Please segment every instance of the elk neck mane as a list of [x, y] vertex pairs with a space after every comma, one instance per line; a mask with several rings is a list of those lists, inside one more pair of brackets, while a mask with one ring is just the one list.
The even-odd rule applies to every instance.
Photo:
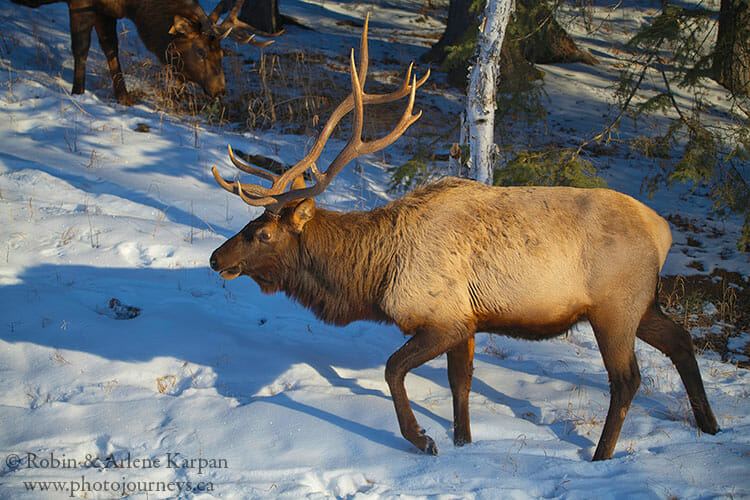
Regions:
[[341, 212], [317, 209], [315, 217], [306, 224], [300, 236], [298, 264], [284, 279], [282, 288], [286, 294], [314, 312], [319, 319], [331, 324], [344, 325], [356, 320], [371, 320], [392, 323], [391, 319], [381, 310], [380, 304], [392, 275], [398, 272], [397, 263], [400, 255], [413, 237], [413, 226], [418, 213], [432, 204], [434, 197], [444, 194], [445, 182], [422, 187], [384, 206], [367, 211]]
[[284, 279], [282, 288], [286, 294], [314, 312], [317, 317], [328, 323], [342, 325], [361, 319], [389, 321], [377, 305], [382, 294], [384, 276], [390, 267], [396, 250], [388, 237], [392, 230], [392, 222], [382, 208], [371, 212], [354, 212], [344, 213], [318, 209], [314, 218], [308, 222], [300, 236], [299, 244], [298, 263]]

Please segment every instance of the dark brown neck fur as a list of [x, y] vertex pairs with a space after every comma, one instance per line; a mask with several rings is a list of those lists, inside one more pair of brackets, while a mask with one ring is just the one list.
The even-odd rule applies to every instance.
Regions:
[[159, 58], [162, 63], [168, 62], [166, 55], [170, 43], [175, 37], [168, 33], [174, 21], [175, 15], [180, 15], [188, 19], [195, 19], [196, 15], [180, 2], [158, 0], [150, 2], [132, 1], [128, 2], [127, 17], [133, 21], [136, 26], [139, 36], [146, 47]]
[[369, 212], [358, 212], [342, 213], [319, 209], [300, 235], [299, 264], [283, 281], [282, 289], [290, 296], [312, 311], [324, 321], [338, 325], [344, 325], [357, 320], [389, 321], [380, 308], [379, 303], [384, 291], [385, 281], [392, 266], [396, 250], [393, 241], [393, 222], [388, 211], [382, 208]]

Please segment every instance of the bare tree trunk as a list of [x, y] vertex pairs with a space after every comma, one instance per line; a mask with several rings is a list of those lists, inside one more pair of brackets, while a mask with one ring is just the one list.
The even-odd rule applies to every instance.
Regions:
[[279, 12], [279, 5], [278, 0], [249, 0], [244, 4], [238, 17], [241, 20], [260, 30], [270, 33], [277, 33], [282, 29], [283, 21], [282, 17]]
[[[541, 78], [541, 72], [535, 69], [533, 64], [581, 62], [592, 65], [599, 63], [587, 50], [579, 49], [574, 40], [554, 18], [554, 6], [549, 6], [546, 1], [530, 0], [515, 0], [514, 17], [509, 22], [509, 29], [516, 37], [505, 37], [502, 50], [501, 80], [506, 81], [505, 75], [511, 76], [510, 80], [520, 79], [531, 80]], [[419, 58], [424, 62], [438, 63], [448, 75], [448, 83], [462, 89], [466, 88], [469, 63], [467, 54], [465, 58], [448, 55], [454, 52], [461, 54], [473, 44], [473, 35], [477, 32], [478, 20], [481, 13], [474, 10], [476, 6], [472, 0], [450, 0], [446, 29], [438, 42]]]
[[750, 94], [750, 9], [747, 0], [722, 0], [720, 9], [717, 39], [712, 69], [714, 78], [717, 82], [735, 94], [744, 95]]
[[495, 97], [501, 48], [512, 9], [512, 0], [488, 0], [481, 23], [478, 38], [476, 62], [470, 70], [467, 94], [466, 119], [468, 123], [470, 152], [470, 176], [483, 184], [492, 184], [493, 179], [494, 121], [496, 101]]
[[476, 16], [470, 12], [471, 0], [450, 0], [449, 6], [448, 17], [445, 31], [439, 40], [427, 53], [423, 54], [420, 58], [423, 62], [431, 62], [440, 64], [444, 60], [446, 48], [450, 46], [458, 44], [461, 38], [476, 20]]

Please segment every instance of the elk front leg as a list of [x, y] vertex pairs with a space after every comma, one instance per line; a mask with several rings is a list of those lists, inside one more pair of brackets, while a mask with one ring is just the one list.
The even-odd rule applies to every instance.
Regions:
[[454, 427], [454, 443], [457, 447], [472, 442], [470, 427], [469, 410], [469, 396], [471, 388], [473, 369], [473, 361], [475, 345], [474, 337], [471, 337], [448, 351], [447, 356], [449, 382], [453, 397]]
[[90, 46], [91, 32], [95, 22], [96, 15], [92, 0], [71, 0], [69, 4], [69, 9], [71, 40], [71, 47], [74, 57], [73, 94], [83, 94], [85, 90], [86, 62]]
[[385, 377], [388, 384], [402, 434], [404, 438], [413, 444], [420, 450], [428, 454], [437, 455], [437, 448], [434, 442], [417, 423], [411, 408], [404, 385], [405, 376], [409, 371], [438, 356], [457, 344], [461, 339], [454, 340], [451, 334], [446, 332], [432, 329], [420, 330], [389, 358], [386, 364]]
[[132, 99], [126, 88], [118, 54], [118, 41], [116, 29], [116, 18], [103, 15], [96, 15], [95, 27], [100, 44], [107, 60], [113, 84], [114, 95], [119, 104], [128, 106], [133, 104]]

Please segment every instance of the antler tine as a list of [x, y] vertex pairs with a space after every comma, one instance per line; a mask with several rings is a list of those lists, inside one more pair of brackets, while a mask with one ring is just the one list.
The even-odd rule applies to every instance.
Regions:
[[221, 16], [221, 15], [230, 10], [230, 12], [218, 27], [221, 28], [226, 28], [228, 24], [233, 24], [232, 21], [236, 20], [238, 14], [243, 5], [245, 0], [236, 0], [234, 4], [231, 8], [228, 5], [228, 0], [220, 0], [217, 5], [208, 17], [215, 25]]
[[[368, 34], [369, 21], [370, 13], [368, 12], [366, 16], [360, 42], [360, 61], [358, 73], [360, 84], [360, 88], [363, 89], [366, 79], [369, 61]], [[352, 58], [353, 56], [353, 49], [352, 51]]]
[[[217, 183], [226, 190], [240, 196], [246, 203], [257, 206], [265, 206], [276, 201], [269, 196], [277, 192], [278, 188], [274, 189], [278, 181], [279, 176], [270, 172], [252, 166], [244, 163], [237, 159], [231, 147], [232, 146], [228, 146], [229, 157], [234, 165], [240, 170], [272, 182], [272, 188], [266, 188], [257, 185], [241, 183], [239, 180], [232, 182], [228, 181], [219, 175], [216, 166], [212, 167], [212, 172]], [[244, 194], [248, 192], [250, 196]]]
[[[352, 137], [345, 147], [342, 153], [348, 149], [350, 149], [350, 145], [355, 144], [357, 145], [351, 149], [356, 150], [356, 146], [360, 145], [364, 122], [363, 101], [363, 91], [355, 66], [354, 50], [352, 49], [350, 53], [350, 71], [352, 83], [352, 94], [354, 98], [354, 117], [352, 127]], [[327, 174], [331, 167], [325, 171]]]
[[283, 205], [276, 197], [283, 192], [286, 187], [280, 185], [280, 176], [267, 171], [244, 163], [235, 157], [232, 147], [228, 146], [229, 157], [233, 164], [240, 170], [272, 182], [272, 187], [266, 188], [258, 185], [242, 183], [238, 180], [231, 182], [223, 178], [218, 172], [217, 168], [213, 166], [211, 171], [218, 184], [227, 191], [240, 196], [240, 198], [248, 204], [254, 206], [265, 206], [269, 211], [274, 212], [279, 210]]
[[[221, 23], [217, 25], [217, 30], [222, 34], [222, 38], [231, 35], [232, 39], [241, 44], [245, 44], [249, 42], [253, 45], [259, 47], [264, 47], [274, 42], [272, 41], [259, 42], [252, 39], [255, 37], [241, 32], [243, 30], [265, 37], [275, 37], [285, 33], [283, 29], [276, 33], [268, 33], [238, 19], [237, 17], [241, 10], [245, 0], [236, 0], [231, 9], [227, 6], [227, 0], [222, 0], [212, 12], [209, 17], [215, 24], [223, 13], [229, 11], [227, 15]], [[234, 29], [239, 27], [239, 30]]]
[[279, 176], [265, 170], [254, 167], [250, 165], [244, 163], [237, 159], [234, 154], [231, 145], [228, 145], [228, 150], [230, 159], [235, 166], [239, 169], [245, 172], [262, 178], [268, 180], [272, 182], [276, 182], [278, 180]]
[[208, 16], [213, 25], [217, 22], [219, 18], [227, 9], [225, 5], [225, 0], [220, 0], [216, 6], [213, 10]]
[[211, 18], [216, 10], [223, 4], [221, 0], [210, 16], [208, 16], [200, 5], [197, 0], [180, 0], [180, 3], [197, 17], [203, 32], [217, 34], [214, 23]]
[[246, 0], [237, 0], [231, 10], [226, 19], [236, 20], [239, 13], [245, 1]]
[[[370, 105], [377, 104], [381, 104], [397, 100], [409, 94], [412, 85], [408, 82], [413, 79], [411, 74], [413, 67], [413, 61], [409, 66], [403, 82], [397, 90], [387, 94], [364, 94], [364, 103]], [[417, 88], [422, 86], [428, 79], [431, 73], [429, 67], [426, 74], [418, 80], [413, 81]]]
[[[261, 206], [275, 201], [275, 199], [267, 197], [268, 189], [258, 186], [250, 184], [242, 183], [238, 180], [231, 182], [223, 178], [218, 172], [217, 168], [213, 165], [211, 171], [215, 179], [220, 186], [231, 193], [239, 195], [249, 204]], [[266, 203], [256, 203], [256, 201], [262, 201], [267, 199], [271, 200]], [[245, 192], [256, 198], [247, 198], [247, 195], [243, 196]], [[248, 199], [254, 200], [252, 203], [246, 200]]]

